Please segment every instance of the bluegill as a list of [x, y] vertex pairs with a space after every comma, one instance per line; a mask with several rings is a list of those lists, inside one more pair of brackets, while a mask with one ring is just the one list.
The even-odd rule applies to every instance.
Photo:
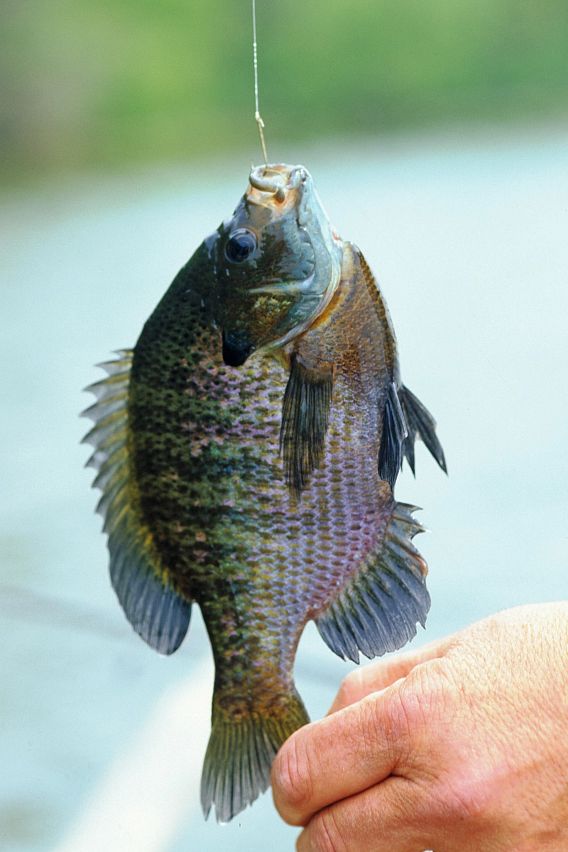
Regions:
[[112, 585], [134, 630], [159, 653], [172, 654], [188, 631], [192, 601], [200, 606], [212, 645], [216, 669], [211, 732], [202, 775], [202, 803], [206, 816], [213, 804], [219, 821], [228, 821], [267, 788], [272, 760], [286, 738], [309, 719], [293, 680], [293, 662], [305, 623], [313, 619], [326, 645], [341, 657], [358, 662], [360, 652], [370, 658], [402, 647], [425, 622], [430, 603], [425, 583], [426, 564], [410, 540], [421, 530], [411, 506], [394, 501], [393, 490], [404, 457], [414, 471], [414, 442], [419, 435], [444, 471], [445, 460], [430, 413], [401, 382], [395, 337], [385, 302], [364, 256], [352, 243], [341, 240], [328, 221], [307, 170], [303, 166], [273, 165], [252, 169], [247, 190], [232, 216], [199, 246], [148, 319], [133, 350], [121, 350], [115, 360], [103, 365], [108, 376], [90, 388], [99, 399], [87, 412], [96, 423], [85, 439], [95, 447], [90, 463], [98, 470], [94, 485], [103, 491], [99, 505], [108, 539]]

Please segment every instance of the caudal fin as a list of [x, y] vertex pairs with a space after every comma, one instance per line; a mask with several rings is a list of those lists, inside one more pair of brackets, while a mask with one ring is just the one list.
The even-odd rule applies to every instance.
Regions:
[[298, 694], [294, 691], [277, 711], [268, 716], [257, 713], [235, 718], [213, 700], [212, 729], [204, 761], [201, 785], [201, 801], [206, 819], [213, 805], [218, 822], [227, 823], [269, 787], [272, 762], [280, 747], [293, 732], [310, 720]]

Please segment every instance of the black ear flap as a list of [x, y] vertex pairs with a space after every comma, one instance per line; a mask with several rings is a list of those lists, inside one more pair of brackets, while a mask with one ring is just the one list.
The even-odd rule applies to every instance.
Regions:
[[378, 469], [380, 478], [389, 482], [393, 489], [402, 464], [404, 444], [408, 434], [408, 429], [404, 413], [400, 403], [395, 383], [391, 383], [388, 388], [383, 418], [383, 427], [378, 462]]
[[283, 457], [285, 478], [288, 485], [295, 495], [299, 496], [307, 484], [310, 474], [322, 461], [328, 425], [333, 385], [333, 370], [331, 365], [317, 369], [305, 367], [295, 354], [292, 358], [290, 374], [283, 401], [282, 418], [280, 437], [280, 449]]

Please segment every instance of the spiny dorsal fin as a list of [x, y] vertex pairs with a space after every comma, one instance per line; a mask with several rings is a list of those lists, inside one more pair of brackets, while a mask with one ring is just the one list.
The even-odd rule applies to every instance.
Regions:
[[403, 445], [403, 453], [414, 475], [415, 472], [415, 460], [414, 447], [416, 436], [420, 437], [442, 470], [447, 473], [447, 467], [444, 452], [436, 433], [436, 422], [427, 409], [407, 387], [402, 386], [398, 392], [408, 429], [408, 434]]
[[108, 535], [111, 581], [126, 615], [135, 630], [151, 647], [164, 654], [173, 653], [181, 643], [189, 626], [191, 603], [180, 596], [171, 585], [167, 571], [162, 565], [153, 545], [151, 533], [142, 522], [137, 504], [137, 490], [131, 474], [128, 453], [128, 415], [127, 408], [132, 350], [120, 350], [116, 360], [99, 365], [108, 373], [107, 377], [85, 389], [96, 395], [98, 401], [83, 413], [96, 423], [82, 441], [92, 444], [95, 450], [86, 464], [98, 470], [93, 485], [103, 491], [97, 509], [104, 516], [104, 530]]
[[381, 479], [388, 481], [393, 489], [402, 464], [404, 443], [408, 433], [405, 417], [399, 399], [395, 383], [391, 383], [387, 390], [387, 397], [383, 417], [383, 425], [378, 464], [379, 475]]
[[283, 456], [285, 477], [287, 483], [295, 495], [299, 496], [307, 484], [310, 474], [322, 461], [328, 425], [333, 385], [333, 371], [331, 366], [313, 368], [306, 367], [295, 354], [292, 358], [290, 374], [283, 400], [282, 419], [280, 434], [280, 449]]
[[411, 542], [412, 537], [424, 529], [411, 517], [415, 507], [396, 502], [377, 551], [369, 556], [366, 563], [346, 584], [315, 621], [325, 643], [341, 658], [359, 662], [359, 651], [369, 658], [399, 649], [415, 636], [417, 622], [424, 626], [431, 600], [425, 584], [427, 565]]

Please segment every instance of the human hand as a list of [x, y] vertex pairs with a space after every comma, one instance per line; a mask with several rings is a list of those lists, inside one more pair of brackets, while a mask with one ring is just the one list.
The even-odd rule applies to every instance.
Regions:
[[568, 602], [520, 607], [497, 614], [437, 643], [352, 671], [344, 681], [327, 717], [304, 727], [291, 736], [278, 753], [273, 767], [272, 780], [275, 805], [287, 823], [305, 826], [297, 842], [298, 852], [419, 852], [429, 848], [441, 852], [566, 852], [568, 848]]

